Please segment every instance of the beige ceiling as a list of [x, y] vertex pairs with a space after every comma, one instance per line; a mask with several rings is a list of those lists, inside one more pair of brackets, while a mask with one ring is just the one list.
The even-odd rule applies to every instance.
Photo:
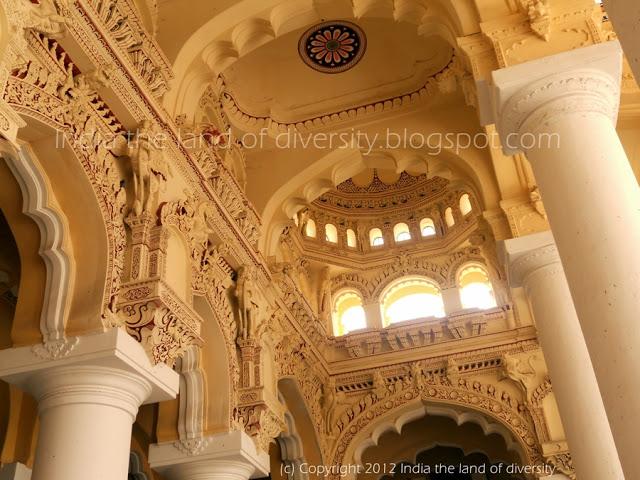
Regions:
[[305, 64], [300, 58], [298, 52], [298, 41], [305, 29], [299, 29], [282, 36], [242, 57], [223, 72], [227, 87], [243, 110], [255, 116], [270, 116], [281, 121], [296, 121], [374, 101], [412, 92], [424, 86], [428, 78], [443, 69], [451, 61], [452, 49], [442, 37], [419, 35], [415, 28], [409, 29], [404, 24], [384, 19], [362, 19], [357, 22], [366, 34], [368, 44], [362, 60], [350, 70], [334, 74], [318, 72]]
[[173, 63], [182, 47], [193, 33], [214, 17], [237, 3], [238, 0], [157, 0], [158, 6], [157, 39], [163, 51], [171, 63]]

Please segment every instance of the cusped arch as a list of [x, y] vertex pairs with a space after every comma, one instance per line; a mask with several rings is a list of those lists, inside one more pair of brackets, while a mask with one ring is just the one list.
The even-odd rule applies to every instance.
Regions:
[[365, 449], [376, 444], [383, 432], [391, 430], [400, 431], [402, 425], [431, 409], [440, 414], [447, 414], [452, 411], [461, 412], [455, 420], [463, 422], [470, 421], [479, 422], [484, 431], [506, 435], [510, 438], [508, 444], [520, 454], [523, 464], [535, 464], [543, 461], [535, 439], [535, 427], [529, 418], [523, 417], [518, 410], [492, 398], [484, 398], [483, 394], [478, 393], [470, 394], [468, 390], [458, 387], [442, 385], [426, 386], [422, 388], [413, 387], [371, 405], [352, 419], [342, 430], [332, 454], [332, 462], [337, 465], [352, 464], [360, 458]]
[[447, 266], [447, 268], [445, 280], [447, 288], [456, 286], [459, 274], [465, 266], [473, 264], [479, 265], [486, 269], [490, 275], [496, 273], [494, 265], [490, 265], [480, 252], [479, 250], [471, 250], [469, 251], [460, 252], [451, 259]]
[[331, 297], [335, 298], [344, 291], [353, 290], [360, 294], [365, 302], [371, 300], [372, 296], [367, 280], [358, 273], [348, 273], [342, 274], [332, 279], [332, 290]]
[[315, 423], [297, 381], [294, 377], [281, 377], [278, 382], [278, 389], [281, 397], [287, 407], [288, 413], [290, 417], [289, 420], [295, 422], [295, 436], [297, 440], [297, 445], [299, 449], [295, 452], [292, 450], [288, 452], [291, 454], [297, 453], [300, 454], [304, 453], [304, 458], [309, 464], [320, 465], [324, 464], [324, 458], [319, 433], [316, 429]]
[[0, 182], [3, 186], [0, 202], [0, 206], [14, 235], [21, 259], [21, 280], [20, 291], [30, 294], [19, 296], [12, 328], [12, 341], [17, 344], [42, 342], [52, 346], [64, 341], [74, 277], [73, 256], [68, 238], [69, 228], [66, 219], [57, 206], [45, 176], [32, 151], [26, 146], [16, 149], [3, 140], [0, 144], [0, 155], [4, 161], [0, 168]]
[[204, 373], [206, 387], [203, 392], [206, 399], [204, 432], [226, 431], [230, 429], [236, 400], [234, 395], [238, 390], [239, 367], [236, 355], [234, 339], [235, 322], [226, 290], [219, 292], [218, 298], [194, 296], [194, 309], [199, 313], [203, 320], [201, 334], [204, 345], [201, 352], [201, 367]]
[[437, 274], [435, 270], [430, 270], [417, 266], [391, 272], [388, 275], [384, 275], [384, 281], [378, 283], [372, 293], [372, 297], [381, 301], [384, 294], [389, 288], [406, 278], [419, 279], [434, 284], [441, 290], [443, 289], [442, 280], [441, 276]]
[[385, 433], [390, 432], [401, 434], [404, 427], [410, 423], [428, 416], [444, 417], [452, 420], [459, 426], [469, 423], [479, 426], [485, 436], [496, 434], [502, 438], [508, 451], [515, 452], [523, 461], [526, 456], [520, 445], [511, 432], [505, 425], [490, 418], [476, 410], [463, 408], [457, 405], [450, 405], [445, 403], [416, 401], [408, 404], [379, 418], [374, 424], [370, 433], [362, 442], [357, 445], [354, 451], [354, 458], [357, 464], [361, 464], [364, 453], [368, 448], [378, 445], [380, 439]]
[[27, 164], [35, 164], [44, 179], [51, 199], [55, 199], [55, 203], [59, 211], [64, 212], [66, 240], [69, 251], [73, 252], [74, 278], [69, 291], [68, 309], [65, 332], [69, 337], [102, 330], [108, 316], [113, 312], [124, 267], [124, 256], [126, 248], [126, 235], [122, 215], [126, 205], [124, 190], [117, 160], [103, 144], [93, 148], [84, 148], [70, 138], [72, 134], [67, 127], [58, 123], [59, 118], [49, 118], [50, 111], [36, 112], [25, 106], [12, 104], [12, 108], [24, 118], [26, 125], [20, 132], [26, 138], [31, 138], [29, 143], [20, 143], [17, 150]]

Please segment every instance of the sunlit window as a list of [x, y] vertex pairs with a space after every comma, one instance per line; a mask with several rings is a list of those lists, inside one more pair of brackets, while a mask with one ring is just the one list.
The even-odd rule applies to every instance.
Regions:
[[380, 246], [384, 244], [384, 240], [381, 229], [377, 228], [372, 228], [369, 233], [370, 241], [371, 246]]
[[326, 224], [325, 227], [325, 240], [328, 242], [333, 243], [337, 243], [338, 241], [338, 235], [337, 228], [332, 224]]
[[452, 208], [448, 207], [445, 211], [445, 222], [448, 227], [451, 227], [455, 225], [455, 220], [453, 214]]
[[347, 246], [351, 248], [355, 248], [357, 245], [356, 235], [354, 231], [355, 230], [349, 229], [346, 231], [347, 241]]
[[348, 291], [339, 295], [334, 303], [333, 314], [334, 336], [340, 336], [346, 334], [355, 330], [362, 329], [367, 327], [366, 317], [361, 298], [359, 294], [353, 291]]
[[466, 309], [468, 308], [489, 309], [497, 306], [493, 289], [486, 270], [482, 265], [469, 265], [461, 270], [458, 279], [458, 283], [462, 307]]
[[459, 202], [459, 207], [462, 214], [462, 215], [466, 215], [471, 212], [472, 208], [472, 206], [470, 200], [469, 195], [465, 193], [460, 197]]
[[423, 218], [420, 222], [420, 227], [421, 235], [424, 237], [435, 236], [436, 232], [434, 221], [430, 218]]
[[387, 290], [382, 299], [381, 306], [384, 327], [400, 322], [422, 318], [435, 317], [445, 317], [444, 305], [439, 287], [431, 281], [421, 278], [406, 278], [397, 282]]
[[316, 237], [316, 225], [313, 219], [308, 219], [306, 224], [305, 227], [305, 235], [309, 237], [314, 238]]
[[394, 238], [396, 242], [400, 242], [410, 240], [411, 236], [408, 225], [405, 223], [399, 223], [394, 226]]

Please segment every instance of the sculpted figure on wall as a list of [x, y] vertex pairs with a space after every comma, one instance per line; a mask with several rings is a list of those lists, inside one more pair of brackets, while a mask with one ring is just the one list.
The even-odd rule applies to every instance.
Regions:
[[303, 209], [297, 212], [298, 226], [301, 232], [304, 234], [306, 230], [306, 226], [308, 222], [309, 218], [309, 209], [307, 208], [303, 208]]
[[321, 283], [319, 297], [319, 311], [321, 320], [327, 322], [331, 319], [332, 303], [332, 294], [331, 296], [332, 285], [329, 266], [322, 269]]
[[156, 141], [156, 130], [151, 121], [145, 120], [141, 123], [134, 140], [130, 143], [128, 153], [131, 163], [133, 174], [134, 202], [132, 209], [135, 215], [140, 215], [144, 212], [150, 213], [158, 204], [158, 197], [163, 185], [167, 180], [170, 173], [170, 166], [165, 160]]
[[535, 387], [536, 372], [533, 363], [535, 357], [531, 356], [527, 357], [527, 365], [524, 365], [524, 363], [521, 359], [509, 354], [504, 354], [502, 357], [502, 363], [503, 369], [502, 374], [503, 378], [508, 378], [515, 382], [528, 397]]
[[66, 29], [66, 18], [61, 14], [65, 5], [61, 0], [41, 0], [37, 5], [30, 0], [20, 0], [19, 7], [25, 17], [25, 21], [24, 25], [26, 29], [30, 29], [53, 39], [61, 38], [64, 34]]
[[335, 436], [336, 421], [341, 413], [341, 407], [349, 405], [350, 402], [347, 401], [345, 393], [340, 391], [336, 391], [336, 383], [335, 379], [330, 377], [327, 382], [327, 384], [323, 386], [323, 404], [325, 429], [325, 433], [330, 436]]
[[66, 109], [63, 114], [66, 125], [75, 125], [81, 134], [81, 139], [85, 145], [92, 139], [98, 128], [97, 123], [92, 111], [91, 103], [96, 98], [98, 89], [105, 86], [108, 81], [108, 76], [106, 71], [101, 69], [88, 74], [79, 74], [73, 77], [73, 64], [69, 64], [67, 78], [58, 89], [58, 96], [67, 102]]
[[373, 392], [378, 399], [385, 398], [390, 392], [387, 387], [385, 379], [380, 370], [375, 370], [372, 375], [373, 387]]
[[537, 186], [533, 186], [529, 194], [529, 197], [532, 204], [537, 213], [542, 216], [547, 221], [547, 216], [545, 208], [542, 199], [541, 195]]
[[255, 289], [256, 273], [251, 266], [245, 266], [239, 269], [237, 282], [235, 291], [238, 304], [238, 316], [239, 320], [237, 340], [247, 340], [253, 337], [256, 328], [259, 306], [257, 302], [257, 293]]

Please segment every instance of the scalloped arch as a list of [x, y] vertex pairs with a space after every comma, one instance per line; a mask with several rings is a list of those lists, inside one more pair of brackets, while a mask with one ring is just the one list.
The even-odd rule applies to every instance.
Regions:
[[[354, 457], [356, 463], [360, 464], [364, 453], [369, 447], [377, 446], [382, 435], [388, 432], [393, 432], [400, 435], [404, 426], [412, 422], [428, 416], [434, 416], [450, 418], [459, 426], [468, 423], [472, 423], [480, 427], [484, 435], [498, 434], [503, 438], [508, 451], [516, 452], [521, 458], [525, 457], [520, 446], [511, 433], [504, 425], [490, 420], [485, 416], [476, 411], [464, 410], [457, 406], [442, 404], [424, 404], [411, 409], [411, 404], [398, 413], [391, 412], [388, 417], [382, 417], [374, 427], [370, 435], [355, 448]], [[429, 445], [417, 450], [413, 459], [415, 463], [418, 454], [434, 445]]]

